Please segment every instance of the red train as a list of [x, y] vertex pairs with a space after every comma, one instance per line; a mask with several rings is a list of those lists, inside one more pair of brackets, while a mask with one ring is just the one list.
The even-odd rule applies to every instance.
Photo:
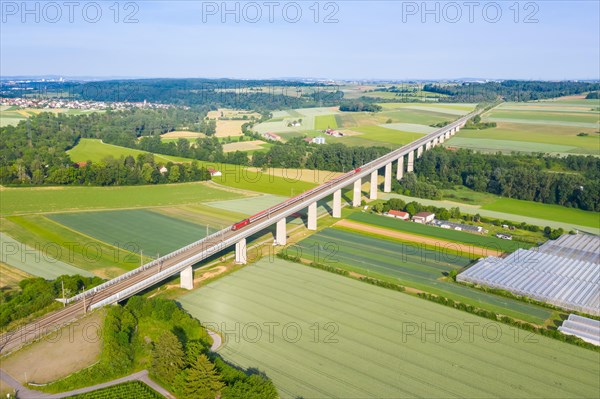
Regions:
[[333, 179], [322, 185], [289, 199], [266, 210], [264, 210], [250, 217], [232, 225], [231, 230], [234, 231], [238, 230], [268, 215], [273, 212], [275, 212], [305, 197], [328, 187], [348, 177], [361, 171], [360, 167], [354, 170], [334, 179]]

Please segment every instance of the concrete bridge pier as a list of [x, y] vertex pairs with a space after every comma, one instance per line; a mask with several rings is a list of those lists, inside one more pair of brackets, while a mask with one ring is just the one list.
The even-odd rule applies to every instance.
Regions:
[[417, 158], [420, 158], [422, 156], [423, 152], [423, 146], [419, 146], [417, 149]]
[[277, 243], [277, 245], [286, 245], [287, 243], [286, 217], [284, 217], [276, 223], [276, 235], [275, 239]]
[[359, 177], [354, 183], [353, 192], [353, 199], [352, 203], [353, 207], [359, 207], [361, 204], [362, 190], [361, 185], [362, 187], [362, 181]]
[[403, 155], [398, 158], [396, 178], [397, 180], [401, 180], [403, 178], [404, 168], [404, 155]]
[[444, 134], [438, 137], [438, 141], [441, 145], [444, 142], [445, 136]]
[[376, 170], [371, 173], [370, 186], [370, 194], [369, 199], [372, 200], [376, 200], [377, 198], [377, 187], [378, 171]]
[[311, 203], [308, 207], [308, 219], [307, 226], [308, 230], [317, 230], [317, 203], [316, 201]]
[[432, 143], [428, 141], [425, 145], [426, 152], [427, 151], [431, 149], [431, 145]]
[[450, 130], [449, 132], [448, 130], [445, 134], [445, 139], [449, 139], [451, 136]]
[[408, 154], [407, 167], [407, 172], [413, 172], [414, 168], [414, 151], [411, 150]]
[[190, 290], [194, 289], [193, 288], [193, 270], [191, 265], [180, 272], [180, 288]]
[[384, 185], [384, 192], [387, 193], [391, 192], [392, 182], [392, 163], [390, 162], [385, 166]]
[[246, 239], [244, 238], [235, 244], [235, 263], [240, 264], [246, 264], [247, 262], [247, 256]]
[[341, 189], [336, 191], [335, 191], [333, 195], [333, 205], [332, 216], [335, 218], [340, 218], [341, 216], [341, 196], [342, 192]]

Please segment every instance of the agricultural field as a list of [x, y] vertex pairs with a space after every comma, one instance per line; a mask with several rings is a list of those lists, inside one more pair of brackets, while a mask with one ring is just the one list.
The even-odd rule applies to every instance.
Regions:
[[248, 122], [247, 120], [217, 120], [216, 125], [216, 132], [215, 137], [226, 137], [235, 136], [235, 137], [243, 135], [241, 128], [242, 125]]
[[57, 259], [54, 256], [62, 257], [63, 248], [56, 243], [47, 242], [42, 245], [38, 242], [33, 245], [27, 245], [16, 240], [4, 232], [0, 232], [0, 245], [2, 249], [2, 263], [11, 266], [6, 268], [7, 275], [2, 277], [2, 279], [6, 278], [10, 281], [19, 281], [29, 275], [40, 277], [47, 279], [54, 279], [61, 275], [73, 275], [78, 274], [89, 277], [95, 274], [73, 266]]
[[[6, 261], [0, 260], [0, 290], [5, 292], [13, 289], [18, 287], [18, 284], [21, 280], [33, 277], [34, 276], [21, 270], [17, 268], [9, 266], [8, 264], [4, 263]], [[5, 235], [0, 235], [0, 239], [2, 239], [2, 243], [0, 245], [3, 245], [4, 241], [2, 238]], [[3, 253], [6, 249], [3, 246]]]
[[11, 125], [16, 126], [20, 121], [25, 120], [32, 116], [36, 115], [43, 112], [47, 112], [56, 114], [60, 113], [64, 113], [68, 115], [78, 115], [96, 112], [105, 112], [102, 110], [90, 110], [68, 109], [48, 109], [26, 108], [19, 108], [15, 106], [5, 107], [3, 106], [0, 110], [0, 127]]
[[[283, 398], [312, 397], [359, 397], [364, 398], [405, 397], [497, 397], [500, 392], [505, 397], [536, 398], [594, 397], [600, 388], [600, 382], [597, 377], [600, 370], [597, 353], [540, 336], [532, 336], [504, 325], [492, 323], [479, 317], [405, 294], [381, 288], [275, 258], [272, 262], [263, 260], [179, 298], [183, 307], [206, 325], [229, 331], [227, 343], [218, 351], [221, 356], [241, 367], [256, 367], [272, 379]], [[449, 323], [456, 327], [461, 334], [442, 328]], [[426, 330], [438, 330], [437, 334], [425, 334]], [[295, 359], [292, 369], [288, 359]]]
[[242, 151], [250, 153], [248, 154], [258, 151], [267, 151], [273, 145], [261, 140], [254, 140], [250, 141], [235, 142], [229, 143], [223, 145], [223, 150], [225, 153], [229, 152]]
[[504, 252], [512, 252], [517, 249], [523, 247], [528, 248], [532, 246], [525, 243], [511, 242], [497, 238], [473, 233], [442, 228], [418, 223], [401, 221], [397, 219], [379, 215], [356, 212], [349, 216], [349, 220], [355, 221], [406, 232], [423, 236], [431, 237], [453, 242], [477, 246], [483, 248], [498, 249]]
[[208, 112], [207, 116], [209, 119], [230, 118], [239, 118], [241, 119], [245, 117], [248, 121], [253, 118], [257, 119], [261, 117], [259, 113], [251, 111], [225, 108], [220, 109], [211, 111]]
[[500, 212], [510, 212], [519, 215], [534, 217], [542, 219], [564, 222], [569, 222], [577, 225], [600, 228], [600, 214], [596, 212], [586, 211], [574, 208], [568, 208], [563, 206], [551, 204], [546, 204], [529, 201], [518, 200], [509, 198], [499, 198], [492, 203], [484, 205], [482, 209]]
[[0, 187], [2, 202], [0, 210], [0, 216], [6, 216], [10, 215], [102, 209], [129, 208], [199, 203], [209, 201], [238, 198], [249, 195], [225, 188], [220, 187], [210, 182], [195, 182], [165, 185], [130, 186], [114, 187], [89, 187], [75, 186], [53, 187], [13, 188]]
[[363, 133], [359, 138], [364, 138], [384, 144], [399, 146], [407, 144], [421, 138], [423, 134], [411, 132], [405, 132], [403, 131], [375, 125], [376, 126], [369, 126], [355, 127], [351, 129], [356, 132]]
[[283, 170], [267, 171], [263, 172], [254, 168], [247, 168], [238, 166], [234, 169], [223, 170], [223, 176], [212, 177], [215, 183], [221, 184], [229, 187], [257, 192], [282, 196], [293, 196], [301, 193], [316, 186], [318, 184], [303, 180], [299, 177], [305, 172], [294, 173], [295, 169], [287, 172]]
[[489, 152], [510, 152], [514, 151], [527, 152], [542, 152], [556, 154], [588, 154], [595, 155], [600, 154], [600, 128], [598, 108], [600, 104], [597, 100], [574, 99], [569, 98], [536, 102], [518, 103], [504, 103], [483, 115], [483, 122], [497, 122], [497, 127], [480, 130], [464, 129], [444, 144], [448, 147], [456, 147], [469, 148]]
[[165, 139], [174, 139], [185, 138], [189, 140], [194, 140], [198, 138], [200, 138], [207, 137], [202, 133], [195, 132], [183, 130], [181, 131], [172, 131], [161, 135], [161, 139], [165, 142]]
[[323, 115], [319, 116], [316, 116], [315, 119], [314, 129], [317, 130], [325, 130], [329, 128], [334, 129], [338, 128], [337, 123], [336, 116], [334, 115]]
[[[116, 159], [122, 157], [133, 156], [134, 158], [141, 154], [146, 154], [148, 152], [104, 143], [99, 139], [90, 139], [82, 138], [77, 145], [67, 152], [73, 162], [84, 162], [89, 161], [96, 162], [100, 162], [107, 157], [111, 156]], [[166, 163], [171, 162], [192, 162], [192, 160], [185, 158], [158, 154], [154, 154], [154, 158], [158, 162]]]
[[54, 214], [47, 216], [52, 220], [70, 229], [74, 230], [115, 247], [122, 248], [138, 253], [141, 251], [148, 256], [155, 257], [159, 254], [166, 254], [203, 238], [207, 235], [218, 231], [217, 226], [211, 226], [201, 225], [170, 217], [151, 210], [137, 209], [135, 210], [124, 210]]
[[[113, 278], [140, 265], [140, 255], [130, 246], [113, 246], [90, 237], [61, 225], [42, 215], [27, 215], [25, 216], [15, 216], [2, 219], [1, 231], [3, 240], [9, 245], [10, 252], [5, 253], [6, 263], [28, 273], [46, 278], [54, 278], [63, 274], [80, 274], [88, 276], [95, 275], [104, 278]], [[15, 252], [13, 242], [19, 248]], [[150, 259], [145, 255], [144, 262]]]
[[440, 246], [426, 245], [412, 240], [400, 240], [370, 233], [368, 227], [362, 230], [341, 230], [336, 227], [326, 229], [304, 240], [288, 251], [293, 254], [299, 252], [304, 259], [347, 270], [419, 290], [443, 296], [458, 301], [536, 324], [542, 324], [553, 314], [548, 309], [514, 300], [484, 293], [476, 289], [460, 285], [442, 278], [452, 270], [459, 271], [471, 263], [470, 253], [454, 251], [458, 246]]
[[143, 383], [138, 381], [131, 381], [90, 392], [76, 395], [69, 397], [72, 399], [146, 399], [161, 399], [164, 397]]

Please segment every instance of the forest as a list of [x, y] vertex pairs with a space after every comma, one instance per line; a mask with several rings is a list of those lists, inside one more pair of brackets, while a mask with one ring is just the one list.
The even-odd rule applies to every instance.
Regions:
[[422, 157], [415, 162], [415, 173], [418, 181], [423, 185], [434, 186], [438, 188], [452, 188], [456, 185], [461, 185], [480, 192], [486, 192], [510, 198], [560, 205], [591, 211], [600, 211], [600, 159], [592, 156], [569, 155], [565, 157], [552, 156], [545, 154], [486, 154], [464, 149], [453, 151], [441, 148], [436, 148], [424, 153]]
[[146, 101], [156, 103], [219, 108], [234, 108], [253, 109], [259, 112], [276, 109], [339, 105], [339, 101], [344, 95], [334, 86], [323, 85], [281, 80], [246, 80], [224, 79], [138, 79], [136, 80], [121, 80], [86, 82], [69, 81], [65, 82], [33, 82], [2, 91], [2, 95], [8, 97], [18, 97], [27, 96], [33, 93], [37, 96], [58, 96], [75, 100], [103, 101], [108, 102], [141, 102]]
[[532, 101], [584, 93], [586, 92], [598, 90], [600, 86], [598, 83], [590, 83], [574, 81], [561, 81], [557, 82], [543, 81], [526, 81], [509, 80], [500, 82], [445, 84], [432, 83], [424, 85], [423, 90], [440, 94], [451, 96], [443, 100], [450, 102], [473, 102], [494, 101], [500, 98], [506, 101]]

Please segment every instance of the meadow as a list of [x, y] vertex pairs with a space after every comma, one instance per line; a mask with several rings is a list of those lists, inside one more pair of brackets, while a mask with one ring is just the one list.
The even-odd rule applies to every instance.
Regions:
[[[73, 162], [82, 162], [91, 161], [96, 163], [101, 161], [110, 156], [116, 159], [123, 157], [132, 156], [135, 158], [139, 155], [146, 154], [149, 152], [104, 143], [99, 139], [90, 139], [82, 138], [76, 146], [67, 151], [67, 152]], [[177, 162], [192, 162], [192, 159], [158, 154], [153, 154], [156, 162], [160, 163]]]
[[146, 209], [138, 209], [134, 210], [124, 210], [93, 212], [54, 214], [47, 216], [52, 220], [74, 230], [115, 247], [126, 248], [133, 252], [143, 251], [146, 256], [155, 257], [159, 254], [166, 254], [203, 238], [208, 234], [218, 231], [217, 226], [209, 226], [188, 222]]
[[263, 260], [179, 298], [183, 307], [206, 325], [229, 331], [228, 340], [218, 353], [226, 359], [242, 367], [256, 367], [272, 379], [283, 398], [312, 397], [396, 398], [401, 397], [487, 398], [500, 397], [539, 398], [594, 397], [600, 388], [598, 355], [594, 352], [540, 336], [530, 336], [525, 332], [412, 296], [374, 286], [308, 267], [276, 259], [271, 262]]
[[[0, 261], [0, 290], [4, 291], [8, 291], [15, 288], [18, 288], [18, 284], [21, 280], [32, 277], [32, 275], [21, 270], [15, 267], [10, 266], [1, 260]], [[3, 240], [3, 236], [0, 234], [0, 239]]]
[[337, 126], [337, 121], [335, 115], [320, 115], [322, 116], [317, 116], [315, 117], [314, 128], [316, 130], [325, 130], [329, 128], [334, 129], [335, 129], [339, 126]]
[[586, 211], [574, 208], [569, 208], [558, 205], [539, 203], [530, 201], [526, 201], [508, 198], [500, 198], [489, 204], [484, 205], [482, 209], [500, 212], [509, 212], [515, 214], [549, 220], [572, 223], [578, 225], [600, 228], [600, 214], [596, 212]]
[[[24, 216], [15, 216], [2, 219], [1, 228], [3, 241], [13, 240], [18, 246], [18, 252], [14, 255], [4, 254], [7, 263], [28, 273], [47, 278], [55, 277], [64, 274], [79, 274], [88, 275], [93, 274], [103, 278], [111, 278], [119, 275], [138, 266], [142, 263], [139, 252], [136, 247], [125, 242], [118, 245], [113, 245], [103, 242], [55, 222], [42, 215], [26, 215]], [[148, 257], [144, 256], [143, 262], [149, 261]]]
[[343, 269], [449, 298], [458, 301], [536, 324], [543, 324], [551, 315], [551, 311], [537, 306], [506, 298], [484, 293], [476, 289], [457, 284], [442, 278], [452, 270], [458, 271], [471, 263], [468, 254], [456, 254], [449, 248], [435, 248], [407, 241], [371, 235], [360, 231], [346, 231], [334, 227], [322, 231], [305, 239], [287, 251], [291, 254], [301, 251], [301, 257], [307, 260]]
[[198, 203], [202, 202], [237, 198], [244, 197], [242, 193], [223, 189], [209, 182], [188, 183], [161, 185], [106, 187], [91, 187], [75, 186], [16, 188], [0, 187], [2, 199], [0, 211], [1, 216], [22, 214], [73, 211], [93, 209], [106, 209], [143, 207]]
[[[71, 275], [78, 274], [89, 277], [93, 276], [93, 273], [73, 266], [54, 258], [52, 255], [58, 253], [56, 245], [49, 244], [45, 246], [39, 245], [35, 245], [29, 246], [18, 241], [0, 231], [0, 245], [2, 249], [2, 257], [1, 262], [9, 266], [6, 270], [2, 269], [2, 275], [6, 272], [7, 278], [14, 277], [13, 279], [21, 279], [25, 278], [29, 275], [40, 277], [50, 280], [66, 274]], [[17, 270], [10, 270], [13, 268]]]
[[26, 108], [21, 108], [14, 106], [10, 107], [2, 107], [0, 110], [0, 127], [11, 125], [16, 126], [19, 122], [27, 119], [32, 116], [36, 115], [43, 112], [56, 113], [63, 113], [69, 115], [78, 115], [96, 112], [105, 112], [101, 110], [90, 110], [68, 109], [48, 109]]

